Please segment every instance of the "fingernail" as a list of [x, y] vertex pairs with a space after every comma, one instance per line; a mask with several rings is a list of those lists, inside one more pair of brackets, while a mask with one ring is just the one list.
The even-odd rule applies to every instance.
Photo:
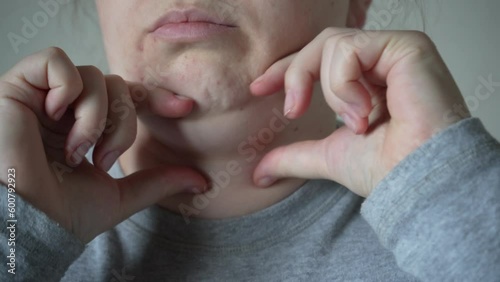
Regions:
[[258, 184], [258, 186], [266, 188], [267, 187], [268, 187], [276, 181], [276, 179], [272, 177], [264, 177], [260, 179], [257, 184]]
[[295, 91], [291, 90], [287, 90], [286, 94], [284, 112], [284, 116], [287, 117], [294, 111], [295, 107], [296, 95]]
[[76, 166], [80, 165], [83, 161], [85, 157], [85, 156], [89, 150], [91, 145], [87, 142], [86, 142], [78, 146], [76, 150], [74, 150], [70, 157], [69, 161], [74, 165]]
[[113, 165], [116, 161], [120, 155], [120, 152], [118, 151], [114, 151], [105, 155], [105, 156], [101, 161], [101, 165], [102, 170], [107, 172]]
[[263, 81], [264, 77], [264, 75], [262, 75], [259, 77], [250, 84], [255, 85], [262, 83], [261, 82]]
[[184, 96], [176, 95], [174, 96], [180, 100], [187, 101], [189, 101], [193, 99]]
[[67, 110], [67, 106], [64, 107], [57, 111], [54, 115], [54, 119], [57, 121], [59, 121], [65, 113]]
[[352, 118], [350, 114], [344, 113], [340, 115], [342, 119], [348, 128], [352, 130], [353, 132], [357, 132], [357, 127], [355, 123], [353, 118]]

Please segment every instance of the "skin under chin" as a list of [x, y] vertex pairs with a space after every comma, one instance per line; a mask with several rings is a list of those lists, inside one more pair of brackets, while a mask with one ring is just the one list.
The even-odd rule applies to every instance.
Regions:
[[[183, 152], [187, 154], [210, 156], [221, 158], [225, 156], [238, 155], [238, 146], [253, 136], [257, 136], [260, 131], [271, 129], [271, 136], [266, 135], [266, 140], [270, 138], [273, 143], [284, 143], [283, 134], [285, 130], [290, 130], [296, 124], [286, 120], [283, 116], [282, 107], [283, 109], [282, 94], [262, 99], [233, 111], [219, 112], [212, 114], [193, 115], [186, 118], [173, 120], [151, 115], [141, 117], [141, 124], [149, 130], [149, 134], [156, 140], [177, 152]], [[280, 129], [272, 131], [275, 126]], [[271, 148], [267, 142], [266, 147]]]

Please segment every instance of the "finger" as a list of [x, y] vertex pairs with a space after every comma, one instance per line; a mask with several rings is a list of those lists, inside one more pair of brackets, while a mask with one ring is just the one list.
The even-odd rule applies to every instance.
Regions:
[[13, 97], [29, 107], [34, 113], [41, 114], [44, 110], [53, 120], [59, 120], [65, 112], [67, 107], [77, 99], [83, 89], [83, 82], [77, 69], [65, 53], [65, 52], [58, 48], [52, 47], [37, 53], [26, 58], [20, 62], [10, 71], [6, 75], [6, 80], [24, 90], [23, 93], [35, 93], [41, 90], [48, 91], [45, 98], [44, 109], [39, 108], [33, 96], [29, 95], [17, 97]]
[[315, 40], [308, 45], [301, 51], [297, 55], [295, 59], [287, 70], [285, 77], [285, 91], [286, 95], [285, 99], [284, 112], [286, 117], [292, 119], [298, 118], [304, 114], [309, 106], [312, 98], [314, 83], [319, 79], [321, 62], [321, 57], [317, 54], [320, 54], [322, 46], [322, 40]]
[[[329, 74], [321, 77], [324, 91], [333, 95], [326, 94], [328, 103], [345, 119], [346, 124], [354, 133], [363, 134], [369, 129], [369, 117], [374, 105], [372, 101], [378, 90], [379, 86], [400, 85], [402, 90], [410, 84], [401, 79], [393, 79], [401, 73], [405, 73], [406, 78], [409, 70], [402, 72], [394, 67], [412, 52], [422, 47], [416, 44], [420, 41], [425, 42], [427, 40], [415, 40], [412, 34], [409, 40], [403, 40], [409, 33], [402, 34], [398, 32], [380, 32], [358, 31], [348, 36], [340, 37], [336, 35], [329, 39], [326, 45], [330, 45], [327, 49], [334, 50], [329, 52], [333, 54], [331, 60]], [[388, 99], [390, 113], [405, 111], [401, 105], [409, 105], [414, 106], [418, 103], [410, 103], [409, 98], [402, 98], [404, 93], [399, 93], [398, 97]], [[391, 104], [398, 104], [400, 107], [391, 107]], [[406, 101], [397, 101], [397, 99], [406, 99]], [[415, 42], [415, 46], [410, 45]], [[398, 41], [394, 40], [399, 37]]]
[[253, 95], [258, 96], [265, 96], [274, 94], [278, 92], [284, 88], [285, 79], [285, 75], [287, 70], [295, 58], [297, 54], [293, 54], [281, 60], [272, 65], [263, 75], [258, 78], [250, 85], [250, 89]]
[[189, 98], [177, 95], [165, 89], [158, 87], [150, 89], [141, 84], [132, 82], [128, 82], [130, 94], [137, 109], [137, 113], [138, 115], [151, 113], [157, 115], [167, 118], [179, 118], [187, 116], [192, 112], [194, 105], [194, 100]]
[[131, 103], [131, 99], [128, 86], [121, 77], [114, 75], [105, 76], [106, 87], [108, 95], [108, 115], [105, 129], [102, 136], [102, 140], [96, 146], [93, 153], [94, 164], [104, 171], [108, 171], [118, 158], [122, 154], [132, 145], [135, 140], [137, 132], [137, 119], [135, 109]]
[[287, 117], [293, 119], [302, 116], [306, 111], [310, 104], [312, 96], [314, 84], [320, 77], [322, 62], [322, 52], [326, 41], [334, 34], [342, 35], [351, 33], [351, 30], [341, 29], [327, 29], [319, 35], [309, 44], [298, 53], [297, 56], [288, 69], [285, 78], [285, 88], [286, 92], [285, 107], [284, 111]]
[[[337, 48], [339, 40], [342, 43], [346, 38], [350, 38], [357, 32], [353, 30], [347, 30], [346, 32], [335, 34], [335, 32], [325, 41], [323, 49], [321, 72], [321, 81], [323, 93], [328, 104], [343, 120], [346, 125], [354, 132], [361, 132], [366, 130], [367, 124], [365, 116], [366, 108], [365, 103], [358, 98], [365, 93], [358, 93], [365, 90], [354, 87], [347, 95], [346, 99], [339, 97], [337, 91], [343, 92], [344, 89], [338, 89], [332, 83], [332, 81], [338, 81], [339, 77], [350, 76], [353, 72], [351, 64], [359, 64], [352, 56], [347, 56], [343, 49], [344, 45], [340, 44], [341, 48]], [[349, 69], [343, 70], [346, 64]], [[338, 63], [342, 62], [342, 68]]]
[[154, 204], [167, 197], [182, 193], [204, 193], [207, 189], [207, 184], [205, 179], [198, 173], [188, 168], [177, 168], [171, 167], [169, 168], [160, 168], [140, 171], [125, 178], [118, 180], [121, 196], [121, 220], [125, 219], [137, 212]]
[[344, 120], [347, 126], [354, 132], [358, 134], [364, 133], [368, 128], [368, 119], [373, 107], [371, 94], [365, 86], [370, 84], [363, 83], [365, 74], [374, 66], [372, 65], [361, 64], [358, 58], [359, 48], [356, 46], [355, 37], [359, 35], [359, 31], [346, 36], [339, 37], [335, 36], [328, 40], [324, 49], [328, 54], [330, 62], [326, 65], [324, 74], [322, 77], [322, 85], [329, 104]]
[[324, 139], [319, 141], [305, 141], [278, 148], [270, 152], [263, 158], [255, 169], [253, 179], [256, 184], [261, 187], [268, 187], [279, 179], [289, 177], [309, 179], [328, 178], [329, 176], [326, 164], [323, 160], [326, 158], [325, 153], [327, 148], [324, 143]]
[[106, 86], [103, 74], [97, 68], [90, 66], [77, 67], [84, 85], [82, 93], [72, 106], [74, 109], [75, 123], [68, 136], [66, 147], [66, 160], [70, 165], [77, 166], [83, 161], [87, 152], [97, 141], [101, 136], [106, 126], [108, 107], [108, 102]]
[[[357, 54], [356, 48], [350, 48], [345, 46], [352, 46], [353, 35], [336, 38], [332, 38], [333, 40], [327, 42], [325, 52], [330, 52], [331, 60], [326, 67], [326, 75], [321, 79], [324, 85], [323, 89], [336, 98], [337, 98], [343, 103], [349, 105], [345, 110], [362, 118], [368, 117], [372, 106], [370, 96], [367, 90], [361, 82], [365, 72], [372, 66], [361, 66]], [[340, 110], [339, 114], [344, 113]]]

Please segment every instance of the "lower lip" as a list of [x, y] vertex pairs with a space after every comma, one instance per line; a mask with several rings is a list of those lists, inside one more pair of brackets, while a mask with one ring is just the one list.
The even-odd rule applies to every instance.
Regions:
[[154, 33], [157, 36], [164, 39], [175, 42], [197, 41], [209, 39], [221, 34], [229, 32], [235, 29], [235, 27], [205, 22], [187, 22], [185, 23], [173, 23], [164, 25], [155, 30]]

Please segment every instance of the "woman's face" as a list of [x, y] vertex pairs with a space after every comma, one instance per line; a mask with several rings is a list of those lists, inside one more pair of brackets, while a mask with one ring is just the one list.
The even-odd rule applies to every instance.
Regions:
[[[329, 26], [345, 26], [348, 18], [350, 0], [153, 0], [143, 1], [97, 0], [103, 34], [111, 71], [130, 81], [148, 83], [186, 97], [192, 98], [196, 105], [191, 117], [176, 121], [175, 127], [160, 117], [149, 117], [142, 120], [160, 139], [167, 138], [162, 132], [177, 130], [177, 134], [170, 132], [168, 137], [170, 141], [176, 135], [194, 146], [198, 146], [200, 135], [204, 143], [216, 142], [220, 135], [227, 137], [229, 129], [236, 138], [244, 138], [250, 131], [258, 129], [259, 117], [266, 119], [275, 107], [281, 110], [283, 96], [278, 95], [270, 98], [255, 98], [250, 95], [249, 84], [276, 61], [301, 49], [325, 28]], [[187, 20], [200, 22], [199, 12], [215, 21], [225, 25], [221, 28], [210, 29], [205, 26], [186, 26], [182, 29], [174, 25], [157, 29], [159, 21], [173, 11], [182, 12], [178, 14], [171, 14], [171, 21]], [[247, 122], [251, 117], [257, 127], [247, 126], [242, 130], [242, 123]], [[194, 16], [183, 17], [182, 11], [194, 11]], [[178, 37], [179, 30], [194, 35]]]

